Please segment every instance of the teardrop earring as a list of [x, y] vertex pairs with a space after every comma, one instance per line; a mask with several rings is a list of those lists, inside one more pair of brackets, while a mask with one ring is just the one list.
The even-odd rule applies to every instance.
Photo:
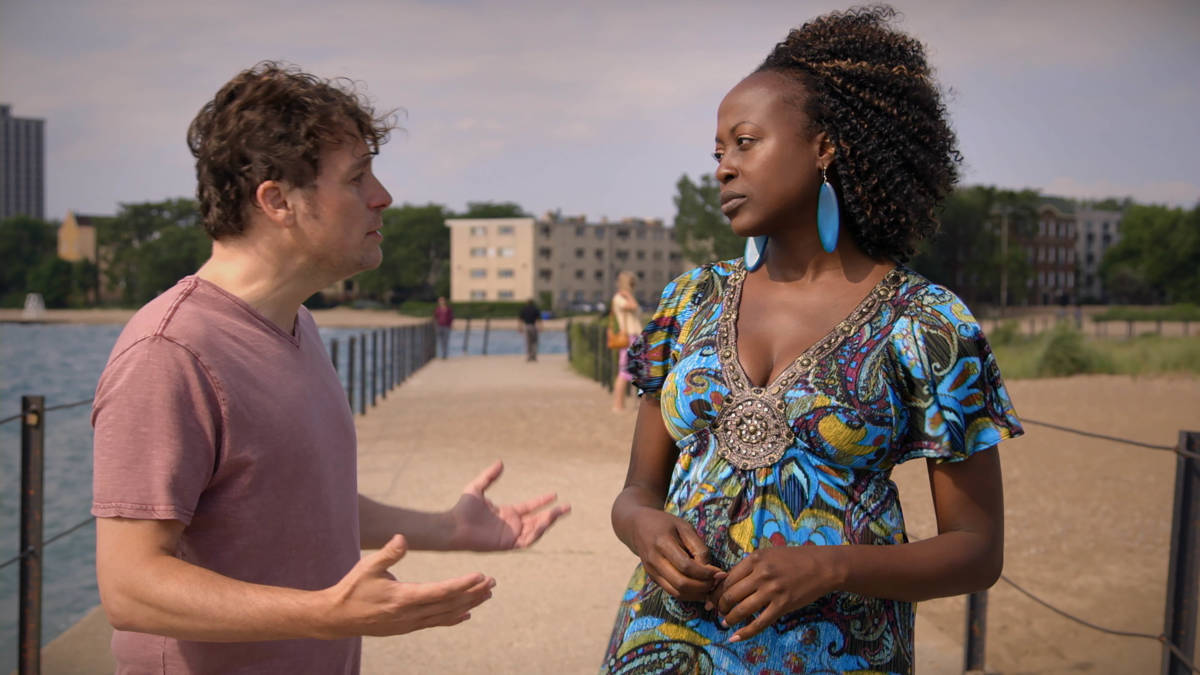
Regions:
[[753, 271], [759, 268], [763, 262], [763, 253], [767, 244], [768, 236], [764, 235], [760, 236], [747, 237], [744, 255], [744, 266], [747, 271]]
[[820, 188], [817, 209], [817, 222], [819, 238], [823, 249], [827, 252], [833, 253], [837, 245], [840, 226], [840, 218], [836, 192], [833, 187], [828, 181], [826, 175], [826, 168], [821, 168], [822, 184]]

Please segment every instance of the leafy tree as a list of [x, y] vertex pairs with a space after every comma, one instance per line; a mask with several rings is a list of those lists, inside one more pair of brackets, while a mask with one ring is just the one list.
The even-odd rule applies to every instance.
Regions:
[[720, 209], [720, 186], [711, 174], [702, 174], [698, 185], [684, 173], [676, 184], [677, 192], [674, 201], [676, 209], [673, 232], [685, 259], [698, 263], [739, 257], [744, 250], [745, 240], [734, 233]]
[[449, 261], [450, 243], [449, 230], [443, 222], [455, 215], [441, 205], [431, 203], [421, 206], [405, 204], [401, 207], [386, 209], [383, 214], [383, 261], [377, 269], [362, 273], [356, 278], [361, 292], [375, 299], [398, 303], [408, 299], [433, 300], [449, 282]]
[[519, 205], [513, 202], [498, 202], [483, 201], [479, 202], [467, 202], [467, 211], [455, 217], [472, 218], [493, 218], [524, 217], [528, 215]]
[[207, 235], [200, 226], [200, 215], [195, 201], [190, 199], [174, 199], [158, 202], [123, 204], [116, 216], [100, 224], [98, 230], [99, 246], [105, 285], [111, 290], [119, 291], [122, 304], [131, 305], [143, 304], [171, 286], [180, 278], [195, 271], [209, 255], [211, 249]]
[[[922, 244], [910, 265], [934, 281], [943, 284], [971, 303], [1001, 303], [1002, 277], [1007, 274], [1007, 304], [1016, 304], [1024, 299], [1031, 267], [1021, 242], [1035, 232], [1037, 195], [1034, 191], [1008, 191], [989, 186], [973, 186], [956, 189], [943, 204], [939, 214], [940, 226], [937, 234]], [[1002, 238], [1006, 220], [1008, 229], [1007, 256], [1003, 251]]]
[[39, 265], [43, 259], [56, 257], [57, 246], [55, 226], [45, 221], [25, 216], [17, 216], [0, 221], [0, 275], [0, 305], [11, 307], [21, 307], [24, 301], [25, 294], [33, 290], [28, 288], [27, 284], [29, 272]]
[[1200, 204], [1190, 210], [1162, 206], [1132, 205], [1125, 211], [1120, 224], [1121, 240], [1107, 251], [1100, 266], [1106, 288], [1117, 303], [1169, 302], [1200, 302], [1200, 234]]

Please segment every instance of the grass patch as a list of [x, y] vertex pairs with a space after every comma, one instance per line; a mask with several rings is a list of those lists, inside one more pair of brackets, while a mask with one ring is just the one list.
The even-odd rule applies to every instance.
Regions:
[[1068, 327], [1063, 326], [1034, 337], [1005, 334], [1000, 328], [993, 332], [995, 338], [989, 336], [1001, 372], [1006, 379], [1023, 379], [1097, 373], [1136, 375], [1151, 375], [1175, 373], [1200, 374], [1200, 339], [1183, 337], [1166, 337], [1150, 334], [1127, 340], [1117, 340], [1087, 337]]

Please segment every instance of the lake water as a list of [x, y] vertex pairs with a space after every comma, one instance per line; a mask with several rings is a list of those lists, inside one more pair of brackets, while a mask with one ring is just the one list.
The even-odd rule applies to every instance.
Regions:
[[[21, 395], [44, 395], [47, 407], [91, 399], [97, 380], [122, 327], [111, 325], [30, 324], [0, 323], [0, 420], [19, 413]], [[47, 539], [89, 518], [91, 494], [91, 452], [90, 405], [82, 405], [71, 409], [46, 413], [44, 487], [44, 531]], [[89, 524], [45, 548], [43, 606], [43, 643], [48, 642], [81, 618], [99, 602], [94, 573], [94, 527]], [[0, 564], [19, 554], [20, 462], [20, 422], [0, 424]], [[19, 562], [0, 570], [0, 674], [17, 667], [17, 638]], [[523, 336], [512, 329], [488, 333], [488, 355], [524, 353]], [[321, 333], [327, 345], [336, 338], [339, 342], [340, 371], [345, 385], [348, 336], [362, 334], [364, 329], [322, 329]], [[538, 350], [542, 353], [565, 353], [565, 334], [560, 331], [543, 332]], [[466, 355], [480, 355], [483, 349], [483, 333], [481, 325], [474, 325], [466, 344]], [[450, 339], [450, 358], [464, 357], [464, 333], [455, 330]]]

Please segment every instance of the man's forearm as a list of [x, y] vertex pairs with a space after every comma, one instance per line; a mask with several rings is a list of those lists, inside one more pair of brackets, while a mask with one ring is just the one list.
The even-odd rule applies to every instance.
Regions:
[[396, 534], [403, 534], [411, 550], [454, 550], [454, 523], [448, 513], [423, 512], [382, 504], [360, 494], [359, 501], [360, 535], [362, 549], [375, 549], [380, 547]]
[[140, 561], [136, 568], [129, 565], [118, 571], [101, 572], [101, 599], [111, 624], [117, 629], [162, 635], [184, 640], [235, 642], [303, 638], [337, 638], [329, 621], [332, 603], [322, 591], [308, 591], [242, 582], [166, 555]]

